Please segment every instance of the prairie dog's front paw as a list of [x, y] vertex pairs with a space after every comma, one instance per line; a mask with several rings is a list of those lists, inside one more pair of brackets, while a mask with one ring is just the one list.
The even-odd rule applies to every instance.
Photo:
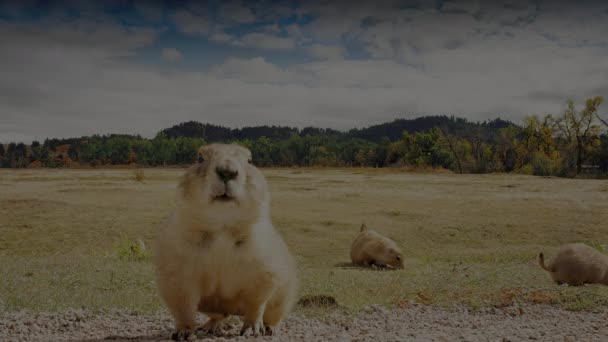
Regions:
[[277, 334], [277, 328], [273, 326], [267, 326], [269, 325], [265, 326], [265, 336], [276, 336]]
[[245, 320], [241, 329], [240, 334], [242, 336], [250, 329], [251, 329], [254, 336], [258, 336], [263, 334], [264, 332], [264, 326], [261, 320], [262, 319], [258, 319], [260, 320], [254, 321]]
[[197, 330], [201, 331], [203, 334], [208, 335], [216, 335], [218, 332], [220, 326], [225, 320], [228, 316], [229, 315], [220, 315], [216, 316], [210, 316], [210, 317], [206, 323]]
[[175, 341], [192, 341], [196, 340], [196, 335], [189, 329], [181, 329], [173, 332], [171, 336], [171, 339]]

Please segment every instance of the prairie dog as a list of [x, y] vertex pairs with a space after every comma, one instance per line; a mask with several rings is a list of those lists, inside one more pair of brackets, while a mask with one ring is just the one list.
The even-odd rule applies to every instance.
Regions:
[[176, 328], [171, 338], [179, 340], [195, 337], [197, 311], [204, 313], [210, 318], [201, 328], [206, 332], [214, 332], [226, 317], [230, 315], [243, 316], [242, 335], [251, 329], [254, 334], [274, 334], [278, 325], [291, 309], [296, 299], [297, 285], [296, 264], [284, 241], [272, 224], [269, 209], [270, 196], [265, 178], [251, 162], [251, 152], [242, 146], [225, 144], [213, 144], [200, 147], [198, 161], [186, 171], [179, 186], [177, 208], [160, 228], [154, 259], [157, 283], [161, 297], [174, 318]]
[[383, 236], [373, 230], [368, 229], [366, 225], [362, 224], [360, 231], [351, 246], [351, 261], [357, 265], [385, 267], [390, 268], [404, 268], [402, 252], [393, 240]]
[[601, 284], [608, 285], [608, 257], [596, 250], [582, 243], [575, 243], [562, 246], [556, 255], [548, 265], [545, 264], [544, 255], [541, 251], [538, 257], [538, 262], [541, 268], [548, 271], [554, 282], [561, 284], [577, 285], [597, 283]]

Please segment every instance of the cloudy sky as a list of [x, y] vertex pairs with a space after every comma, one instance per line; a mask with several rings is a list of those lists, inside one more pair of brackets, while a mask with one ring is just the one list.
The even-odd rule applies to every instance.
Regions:
[[303, 127], [309, 125], [345, 129], [427, 114], [454, 114], [474, 120], [502, 117], [516, 121], [528, 114], [560, 113], [569, 97], [579, 102], [592, 95], [608, 95], [608, 1], [358, 1], [262, 1], [206, 2], [98, 1], [48, 2], [0, 0], [0, 141], [16, 141], [106, 133], [134, 133], [151, 136], [161, 129], [189, 119], [236, 127], [261, 124], [273, 124]]

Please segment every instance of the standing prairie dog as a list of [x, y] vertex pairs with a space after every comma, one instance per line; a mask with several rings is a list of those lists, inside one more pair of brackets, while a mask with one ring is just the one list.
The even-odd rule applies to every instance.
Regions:
[[402, 253], [400, 249], [393, 240], [383, 236], [373, 230], [368, 229], [366, 225], [362, 224], [360, 231], [351, 246], [351, 260], [353, 264], [359, 265], [370, 266], [374, 265], [379, 267], [396, 268], [403, 268], [404, 266]]
[[204, 313], [210, 318], [201, 328], [206, 333], [214, 333], [223, 320], [230, 315], [243, 316], [242, 335], [251, 329], [255, 335], [262, 333], [273, 335], [278, 325], [291, 309], [295, 301], [297, 288], [296, 264], [282, 238], [272, 225], [269, 210], [270, 197], [266, 181], [261, 173], [251, 162], [251, 151], [238, 145], [213, 144], [199, 148], [199, 161], [187, 170], [179, 186], [177, 208], [160, 229], [157, 241], [155, 255], [156, 278], [161, 297], [169, 309], [175, 321], [175, 331], [171, 338], [178, 340], [194, 338], [196, 327], [195, 319], [197, 311]]
[[567, 244], [561, 247], [557, 254], [547, 266], [545, 263], [543, 252], [539, 253], [538, 260], [540, 267], [549, 272], [549, 273], [555, 283], [560, 284], [578, 285], [598, 283], [608, 285], [608, 257], [596, 250], [582, 243], [576, 243], [572, 244]]

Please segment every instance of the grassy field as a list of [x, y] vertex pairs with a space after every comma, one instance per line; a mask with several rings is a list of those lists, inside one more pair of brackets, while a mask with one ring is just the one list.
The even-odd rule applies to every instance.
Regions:
[[[331, 295], [345, 308], [354, 311], [370, 303], [405, 306], [412, 302], [441, 304], [462, 303], [472, 307], [503, 306], [518, 301], [554, 303], [575, 311], [608, 305], [608, 286], [558, 287], [536, 264], [535, 257], [542, 249], [550, 258], [560, 244], [574, 241], [587, 243], [608, 253], [608, 180], [579, 180], [510, 175], [458, 175], [438, 173], [410, 173], [381, 169], [265, 169], [265, 174], [271, 186], [273, 220], [298, 260], [301, 283], [300, 295]], [[0, 170], [0, 310], [19, 310], [50, 311], [68, 308], [127, 308], [143, 312], [153, 312], [160, 307], [149, 258], [135, 260], [127, 253], [129, 243], [139, 238], [149, 244], [155, 236], [155, 227], [173, 209], [177, 181], [183, 171], [178, 169], [146, 169], [138, 181], [134, 170]], [[362, 222], [397, 241], [404, 251], [407, 266], [401, 271], [378, 271], [349, 267], [349, 246]], [[297, 308], [305, 313], [312, 309]]]

